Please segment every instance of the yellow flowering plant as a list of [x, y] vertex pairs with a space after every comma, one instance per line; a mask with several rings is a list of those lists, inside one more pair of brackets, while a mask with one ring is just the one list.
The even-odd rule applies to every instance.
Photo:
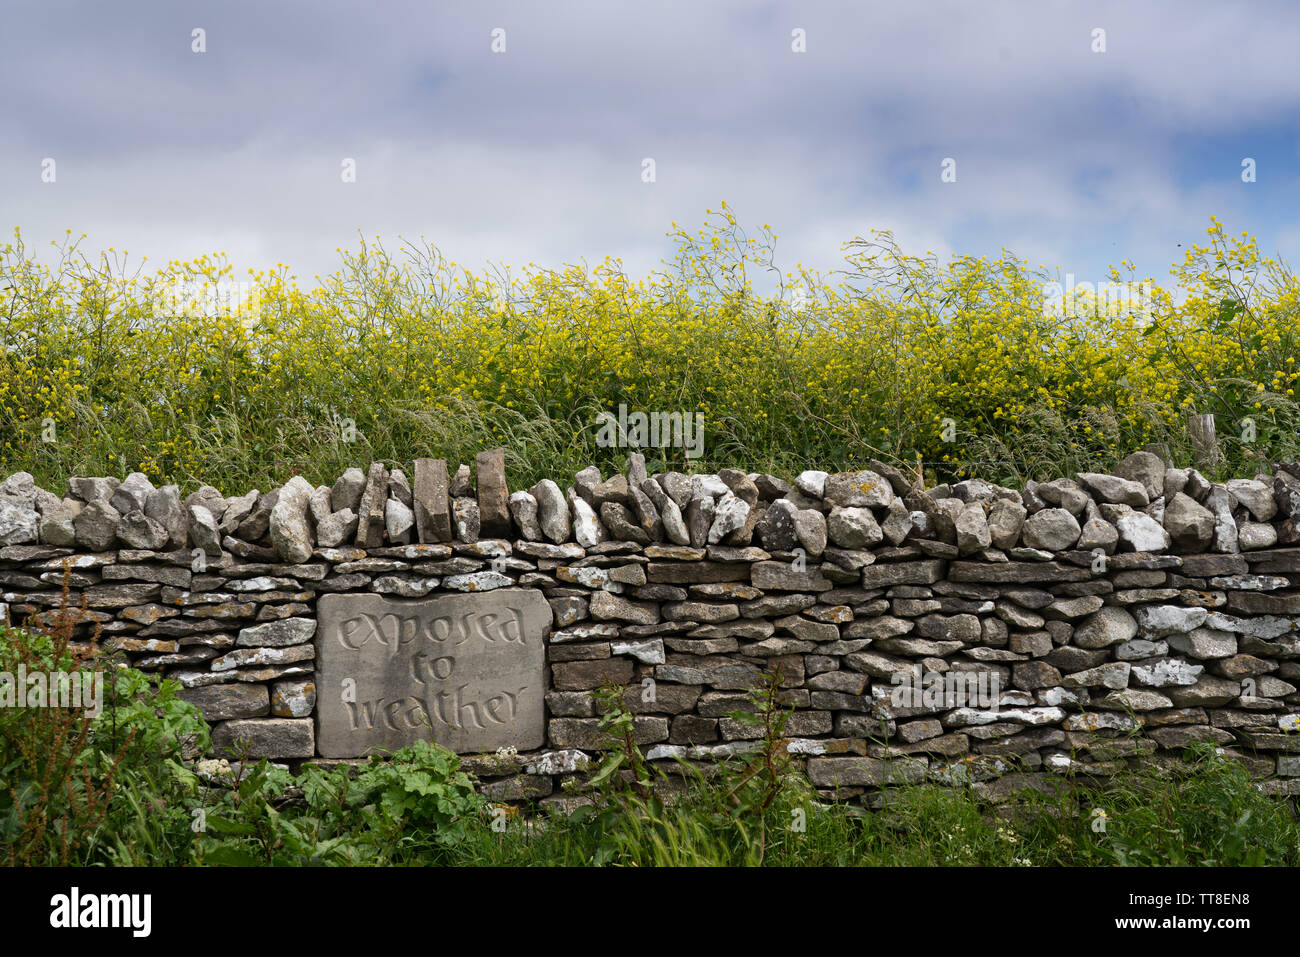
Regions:
[[145, 473], [156, 482], [211, 483], [230, 493], [276, 487], [294, 473], [328, 484], [346, 467], [381, 460], [400, 465], [425, 454], [468, 463], [481, 448], [504, 444], [513, 483], [568, 475], [590, 463], [619, 469], [628, 450], [598, 445], [598, 413], [626, 408], [703, 416], [704, 457], [689, 459], [681, 448], [645, 448], [651, 466], [693, 470], [731, 466], [790, 475], [806, 467], [848, 468], [876, 458], [923, 467], [936, 480], [978, 475], [1001, 482], [1109, 466], [1129, 451], [1157, 441], [1188, 461], [1187, 415], [1213, 412], [1223, 439], [1223, 470], [1247, 473], [1297, 453], [1297, 282], [1286, 265], [1261, 256], [1253, 237], [1228, 237], [1214, 220], [1205, 246], [1190, 245], [1167, 289], [1113, 268], [1110, 281], [1144, 291], [1136, 302], [1085, 289], [1062, 308], [1050, 292], [1060, 277], [1004, 251], [997, 257], [909, 255], [884, 231], [845, 243], [843, 269], [778, 268], [776, 234], [767, 225], [750, 237], [725, 204], [697, 231], [671, 226], [674, 253], [656, 272], [636, 280], [612, 257], [595, 266], [464, 269], [422, 239], [388, 250], [376, 239], [341, 252], [340, 268], [304, 289], [285, 265], [237, 276], [224, 254], [205, 255], [148, 272], [113, 250], [91, 258], [70, 234], [42, 260], [16, 230], [0, 250], [0, 457], [6, 472], [24, 468], [54, 489], [67, 475]]

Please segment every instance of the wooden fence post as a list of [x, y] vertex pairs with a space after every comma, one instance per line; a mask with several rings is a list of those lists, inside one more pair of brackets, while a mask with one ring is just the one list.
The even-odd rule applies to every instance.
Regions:
[[1196, 467], [1203, 471], [1211, 471], [1218, 465], [1220, 455], [1217, 440], [1214, 414], [1191, 414], [1188, 419], [1188, 430], [1193, 449], [1194, 458]]

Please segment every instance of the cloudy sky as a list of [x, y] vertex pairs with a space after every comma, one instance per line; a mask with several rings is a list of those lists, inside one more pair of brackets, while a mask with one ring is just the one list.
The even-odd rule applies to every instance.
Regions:
[[[1300, 59], [1300, 5], [1291, 3], [1071, 2], [820, 0], [804, 3], [425, 0], [421, 2], [27, 2], [5, 4], [0, 153], [0, 229], [21, 226], [28, 241], [86, 232], [90, 249], [113, 246], [158, 263], [223, 249], [238, 267], [289, 263], [305, 283], [337, 265], [337, 247], [356, 246], [357, 236], [424, 237], [460, 263], [559, 264], [619, 255], [633, 274], [643, 274], [667, 254], [670, 222], [696, 227], [725, 199], [748, 228], [770, 223], [780, 236], [778, 261], [829, 269], [841, 263], [841, 243], [874, 228], [891, 228], [910, 252], [996, 253], [1001, 247], [1091, 281], [1124, 258], [1160, 281], [1185, 244], [1202, 240], [1212, 214], [1232, 233], [1256, 233], [1264, 250], [1300, 260]], [[944, 158], [956, 160], [957, 182], [940, 181]], [[1257, 182], [1241, 181], [1246, 157], [1255, 160]], [[47, 158], [55, 159], [56, 182], [41, 182]], [[356, 182], [343, 183], [342, 165], [355, 161]], [[654, 159], [654, 182], [643, 182], [644, 159]], [[202, 29], [206, 52], [193, 52], [195, 28]], [[1105, 52], [1094, 52], [1096, 28], [1104, 29]], [[504, 52], [493, 52], [495, 30], [504, 31]], [[795, 52], [794, 31], [802, 31], [807, 52]]]

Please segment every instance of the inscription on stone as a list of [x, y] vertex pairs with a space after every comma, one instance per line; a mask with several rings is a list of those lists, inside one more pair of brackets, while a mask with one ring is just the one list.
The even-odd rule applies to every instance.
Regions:
[[332, 758], [362, 757], [378, 749], [397, 749], [420, 739], [431, 740], [459, 753], [482, 753], [512, 746], [522, 751], [542, 746], [544, 739], [544, 639], [552, 621], [551, 608], [539, 591], [509, 587], [480, 594], [449, 595], [432, 599], [396, 600], [373, 594], [327, 594], [318, 601], [317, 708], [317, 749], [321, 756]]

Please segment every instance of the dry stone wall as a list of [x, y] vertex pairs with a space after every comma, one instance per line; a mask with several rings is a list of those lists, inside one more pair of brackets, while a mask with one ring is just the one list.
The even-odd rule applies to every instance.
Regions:
[[5, 614], [14, 622], [52, 623], [66, 576], [82, 639], [98, 627], [102, 649], [178, 681], [214, 726], [213, 743], [284, 761], [347, 759], [429, 735], [463, 753], [494, 799], [559, 801], [564, 778], [582, 779], [601, 746], [595, 690], [607, 682], [625, 685], [638, 741], [651, 759], [717, 759], [755, 746], [753, 729], [731, 718], [766, 670], [779, 672], [790, 716], [787, 744], [823, 794], [858, 798], [892, 783], [928, 780], [970, 785], [990, 801], [1070, 771], [1102, 776], [1138, 762], [1175, 760], [1187, 744], [1207, 740], [1243, 760], [1268, 791], [1300, 793], [1300, 465], [1218, 485], [1145, 451], [1128, 456], [1109, 474], [1084, 474], [1011, 489], [973, 480], [928, 489], [881, 462], [851, 473], [802, 472], [792, 485], [765, 474], [647, 475], [641, 455], [630, 455], [627, 473], [606, 478], [595, 468], [510, 493], [499, 448], [450, 473], [443, 460], [417, 459], [411, 478], [382, 464], [347, 471], [331, 488], [292, 478], [283, 488], [229, 498], [209, 486], [182, 498], [176, 486], [154, 487], [145, 476], [71, 479], [64, 497], [39, 489], [25, 472], [0, 482], [0, 579]]

